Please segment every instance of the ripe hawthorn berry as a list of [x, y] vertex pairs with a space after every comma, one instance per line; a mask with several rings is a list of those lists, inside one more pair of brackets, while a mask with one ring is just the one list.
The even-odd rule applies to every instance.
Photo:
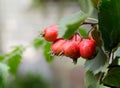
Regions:
[[89, 36], [90, 40], [94, 41], [97, 46], [97, 42], [94, 40], [92, 35]]
[[51, 46], [51, 51], [53, 55], [55, 55], [59, 56], [63, 54], [63, 44], [67, 41], [62, 38], [60, 38], [58, 39], [54, 42], [53, 43]]
[[45, 28], [42, 34], [42, 35], [45, 39], [46, 41], [53, 42], [57, 39], [58, 33], [58, 25], [55, 24], [50, 26], [46, 28]]
[[96, 53], [96, 47], [95, 42], [89, 39], [84, 39], [80, 42], [79, 47], [81, 57], [88, 59], [94, 58], [93, 57]]
[[80, 57], [79, 48], [78, 44], [74, 41], [68, 40], [68, 41], [64, 43], [63, 47], [64, 55], [73, 59], [73, 61], [78, 61], [76, 60]]

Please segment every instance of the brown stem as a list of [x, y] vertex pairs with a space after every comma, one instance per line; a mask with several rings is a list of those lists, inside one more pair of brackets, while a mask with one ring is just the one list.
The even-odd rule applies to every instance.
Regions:
[[88, 24], [92, 26], [97, 25], [99, 23], [95, 23], [87, 22], [83, 22], [82, 25], [87, 25]]
[[88, 32], [87, 34], [89, 35], [89, 33], [97, 26], [95, 25], [91, 25], [92, 27]]
[[104, 75], [104, 72], [101, 72], [98, 78], [98, 82], [101, 84], [103, 82], [101, 82]]
[[76, 31], [74, 34], [75, 34], [75, 41], [77, 41], [77, 35], [80, 36], [80, 33]]

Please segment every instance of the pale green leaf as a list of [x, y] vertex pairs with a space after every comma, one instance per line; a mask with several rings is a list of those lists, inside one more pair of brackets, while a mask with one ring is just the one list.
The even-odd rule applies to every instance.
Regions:
[[8, 72], [9, 68], [6, 64], [0, 63], [0, 88], [5, 88], [5, 86], [7, 82]]
[[94, 75], [91, 71], [87, 71], [85, 74], [85, 88], [106, 88], [106, 87], [100, 84], [99, 83], [100, 79], [99, 81], [100, 74], [98, 74]]
[[98, 52], [96, 57], [90, 60], [87, 60], [85, 63], [85, 71], [89, 71], [88, 70], [93, 72], [95, 74], [100, 73], [98, 72], [102, 71], [105, 66], [107, 60], [107, 56], [106, 55], [103, 51], [102, 49], [98, 48]]
[[13, 74], [15, 74], [16, 73], [22, 58], [22, 54], [24, 50], [24, 47], [22, 46], [16, 46], [18, 47], [14, 47], [16, 48], [11, 52], [6, 55], [7, 63], [10, 68], [10, 72]]
[[93, 6], [91, 0], [78, 0], [80, 5], [80, 9], [88, 15], [88, 16], [91, 15], [91, 14], [93, 10]]
[[44, 41], [42, 38], [43, 37], [37, 37], [32, 41], [32, 45], [37, 49], [38, 49], [43, 45]]
[[54, 59], [52, 55], [51, 57], [50, 46], [51, 48], [51, 43], [46, 43], [44, 47], [44, 52], [43, 50], [45, 58], [48, 63], [52, 62]]
[[73, 34], [85, 20], [87, 17], [87, 15], [81, 11], [78, 12], [73, 14], [62, 19], [61, 20], [59, 23], [59, 32], [61, 38], [63, 36], [65, 38], [70, 38]]

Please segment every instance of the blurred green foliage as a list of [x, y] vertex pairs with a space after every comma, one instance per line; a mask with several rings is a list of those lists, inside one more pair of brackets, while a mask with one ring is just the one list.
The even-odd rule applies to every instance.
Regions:
[[52, 86], [46, 79], [41, 76], [43, 75], [39, 75], [29, 74], [28, 75], [22, 76], [16, 76], [16, 78], [10, 82], [8, 84], [6, 88], [52, 88]]
[[5, 88], [5, 86], [7, 82], [7, 80], [9, 68], [6, 64], [0, 63], [0, 88]]
[[15, 46], [13, 50], [11, 52], [1, 55], [0, 54], [0, 58], [1, 62], [5, 62], [10, 68], [10, 72], [13, 74], [16, 74], [18, 68], [21, 61], [23, 52], [25, 49], [25, 47], [21, 45], [17, 46]]
[[99, 73], [95, 75], [94, 75], [92, 71], [87, 71], [85, 74], [85, 79], [86, 85], [85, 83], [85, 88], [108, 88], [106, 87], [101, 84], [99, 84], [100, 79], [98, 78], [101, 76], [98, 76], [102, 73]]
[[50, 2], [64, 2], [62, 3], [66, 2], [70, 2], [70, 1], [74, 2], [78, 2], [80, 0], [32, 0], [32, 4], [33, 6], [38, 8], [44, 5], [45, 3]]
[[49, 63], [53, 61], [54, 59], [55, 58], [51, 55], [50, 46], [51, 48], [51, 43], [46, 43], [44, 47], [43, 53], [47, 62]]
[[37, 49], [38, 49], [43, 45], [44, 41], [42, 37], [40, 36], [41, 37], [37, 37], [32, 41], [32, 45]]

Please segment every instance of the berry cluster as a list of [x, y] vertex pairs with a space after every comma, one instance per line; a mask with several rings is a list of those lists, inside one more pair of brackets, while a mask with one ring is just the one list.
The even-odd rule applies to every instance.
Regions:
[[54, 55], [59, 56], [64, 55], [73, 59], [73, 61], [78, 61], [76, 60], [80, 57], [82, 57], [86, 59], [90, 59], [94, 57], [96, 53], [96, 43], [94, 39], [93, 39], [91, 35], [89, 38], [82, 38], [79, 33], [72, 34], [74, 35], [68, 40], [67, 40], [63, 38], [57, 38], [58, 36], [58, 25], [55, 24], [55, 25], [50, 26], [44, 29], [43, 33], [42, 31], [42, 36], [44, 37], [46, 41], [53, 42], [51, 46], [51, 53]]

